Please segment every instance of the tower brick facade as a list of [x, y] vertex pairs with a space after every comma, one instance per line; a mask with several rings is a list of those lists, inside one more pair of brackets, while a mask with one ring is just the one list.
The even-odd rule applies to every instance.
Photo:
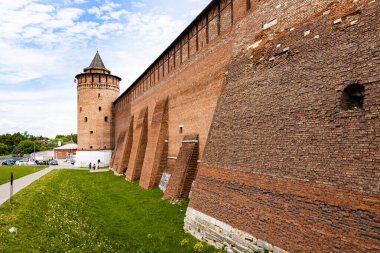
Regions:
[[99, 159], [102, 165], [109, 165], [110, 154], [114, 148], [113, 127], [114, 118], [112, 109], [114, 100], [119, 96], [119, 84], [122, 78], [112, 75], [110, 70], [106, 69], [98, 52], [97, 52], [89, 67], [85, 68], [83, 73], [76, 75], [78, 99], [77, 103], [78, 125], [78, 153], [77, 164], [81, 163], [81, 166], [86, 165], [90, 162], [98, 162]]

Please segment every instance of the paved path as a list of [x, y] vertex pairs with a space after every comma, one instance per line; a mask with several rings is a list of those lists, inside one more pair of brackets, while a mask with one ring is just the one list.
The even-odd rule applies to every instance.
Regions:
[[[13, 185], [13, 193], [14, 195], [21, 190], [40, 178], [45, 175], [51, 171], [55, 169], [66, 169], [79, 170], [83, 170], [70, 165], [60, 165], [58, 166], [52, 166], [34, 173], [32, 174], [27, 175], [21, 178], [14, 180]], [[2, 185], [0, 185], [0, 206], [4, 203], [9, 200], [10, 196], [10, 183], [6, 183]]]

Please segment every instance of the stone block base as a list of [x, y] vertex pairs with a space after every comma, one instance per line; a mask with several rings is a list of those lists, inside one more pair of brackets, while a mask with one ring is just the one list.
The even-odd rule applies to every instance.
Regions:
[[288, 253], [288, 252], [265, 241], [257, 238], [254, 236], [238, 229], [234, 228], [227, 224], [214, 218], [189, 207], [187, 210], [185, 220], [184, 230], [198, 239], [214, 246], [220, 249], [224, 248], [228, 252], [234, 253], [253, 252], [251, 251], [266, 252], [281, 253]]

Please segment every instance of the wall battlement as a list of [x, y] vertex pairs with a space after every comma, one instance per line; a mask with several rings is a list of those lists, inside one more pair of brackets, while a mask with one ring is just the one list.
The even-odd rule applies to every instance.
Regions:
[[231, 28], [241, 15], [238, 8], [234, 7], [234, 1], [230, 0], [223, 0], [221, 1], [212, 1], [205, 9], [177, 38], [151, 65], [115, 102], [115, 107], [118, 108], [122, 107], [143, 95], [146, 91], [162, 82], [180, 67], [187, 64], [190, 58], [194, 58], [198, 54], [204, 51], [204, 49], [211, 46], [218, 41], [219, 36], [226, 36], [226, 34], [231, 32]]
[[[214, 0], [206, 8], [132, 85], [113, 102], [112, 116], [114, 120], [112, 134], [115, 145], [111, 165], [117, 173], [126, 175], [126, 180], [139, 182], [140, 186], [146, 189], [157, 187], [164, 190], [164, 198], [175, 200], [191, 196], [184, 229], [198, 238], [230, 252], [248, 252], [254, 250], [277, 252], [375, 252], [380, 250], [377, 225], [380, 221], [379, 183], [380, 151], [380, 41], [379, 24], [380, 2], [376, 0], [319, 0], [315, 1], [293, 0]], [[83, 76], [78, 89], [92, 88], [93, 83]]]

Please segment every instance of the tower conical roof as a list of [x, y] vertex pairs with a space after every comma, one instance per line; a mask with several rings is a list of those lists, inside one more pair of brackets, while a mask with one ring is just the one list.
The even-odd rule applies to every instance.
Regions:
[[86, 68], [86, 70], [89, 69], [102, 69], [107, 70], [102, 60], [98, 51], [97, 51], [89, 67]]

